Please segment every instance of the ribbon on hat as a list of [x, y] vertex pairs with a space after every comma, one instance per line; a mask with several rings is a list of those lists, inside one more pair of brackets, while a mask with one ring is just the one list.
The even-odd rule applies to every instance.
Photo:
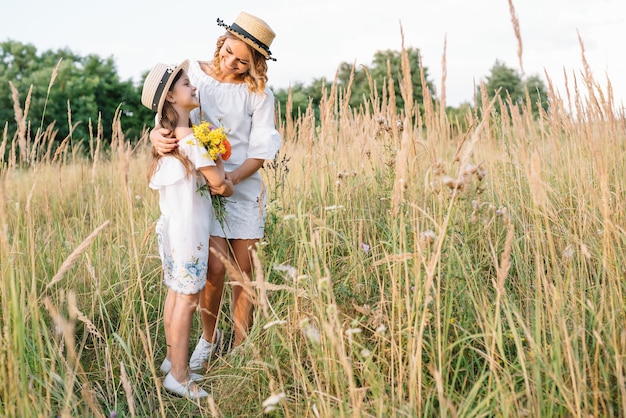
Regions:
[[163, 75], [156, 90], [154, 97], [152, 101], [152, 105], [151, 107], [153, 111], [157, 112], [160, 98], [163, 93], [165, 87], [174, 70], [173, 68], [168, 68]]
[[245, 37], [249, 39], [262, 49], [267, 52], [269, 59], [273, 61], [277, 60], [271, 56], [271, 52], [266, 44], [260, 41], [254, 36], [241, 27], [236, 23], [234, 23], [230, 26], [226, 24], [222, 20], [218, 18], [217, 21], [218, 26], [221, 26], [227, 29], [232, 30]]

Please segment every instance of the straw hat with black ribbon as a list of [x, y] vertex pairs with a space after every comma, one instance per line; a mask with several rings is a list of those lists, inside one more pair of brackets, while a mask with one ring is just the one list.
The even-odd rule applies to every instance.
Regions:
[[171, 66], [166, 64], [158, 63], [151, 69], [144, 82], [141, 100], [142, 104], [160, 115], [168, 92], [171, 85], [177, 74], [181, 71], [187, 71], [189, 66], [189, 61], [185, 60], [179, 66]]
[[268, 24], [259, 18], [245, 12], [241, 12], [231, 26], [225, 24], [222, 19], [217, 18], [217, 24], [223, 27], [228, 31], [259, 52], [268, 60], [277, 61], [273, 57], [269, 48], [276, 35]]

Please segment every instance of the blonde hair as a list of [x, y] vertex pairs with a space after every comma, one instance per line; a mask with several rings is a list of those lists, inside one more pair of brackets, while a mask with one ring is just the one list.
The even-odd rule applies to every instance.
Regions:
[[[175, 136], [174, 131], [179, 119], [179, 115], [178, 113], [171, 103], [166, 100], [163, 105], [161, 113], [161, 117], [159, 124], [161, 128], [165, 128], [170, 130], [170, 134], [165, 137], [173, 138]], [[185, 168], [186, 176], [195, 175], [195, 168], [187, 157], [181, 154], [178, 148], [167, 154], [179, 160]], [[148, 169], [148, 180], [150, 180], [158, 168], [158, 163], [162, 156], [158, 154], [155, 147], [152, 145], [151, 154], [151, 160]], [[179, 71], [172, 82], [168, 91], [172, 91], [176, 83], [184, 71]], [[189, 124], [191, 128], [191, 120]]]
[[[264, 56], [259, 52], [247, 44], [246, 45], [251, 55], [251, 59], [249, 69], [242, 77], [243, 81], [247, 84], [249, 91], [255, 93], [264, 93], [265, 87], [268, 80], [267, 73], [267, 62]], [[242, 40], [229, 32], [227, 32], [218, 38], [214, 55], [213, 64], [215, 75], [221, 75], [220, 60], [219, 53], [226, 39], [232, 39], [240, 41]]]

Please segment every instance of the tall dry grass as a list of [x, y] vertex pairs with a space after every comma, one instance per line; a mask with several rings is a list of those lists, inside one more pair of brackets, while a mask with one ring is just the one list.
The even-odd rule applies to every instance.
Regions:
[[[55, 149], [55, 127], [28, 128], [24, 122], [17, 133], [3, 132], [0, 184], [0, 416], [293, 416], [626, 416], [625, 219], [624, 160], [626, 124], [623, 113], [612, 100], [612, 92], [601, 90], [588, 69], [583, 78], [572, 77], [563, 99], [550, 82], [550, 111], [533, 119], [528, 102], [498, 116], [487, 99], [483, 110], [466, 114], [468, 131], [461, 131], [448, 121], [439, 101], [411, 104], [409, 64], [405, 58], [401, 88], [408, 106], [403, 113], [396, 108], [392, 82], [361, 109], [348, 108], [349, 91], [328, 85], [317, 122], [311, 110], [279, 127], [286, 141], [278, 157], [264, 168], [269, 203], [266, 240], [257, 247], [255, 276], [243, 281], [258, 304], [255, 324], [244, 348], [235, 357], [224, 352], [213, 360], [202, 385], [212, 396], [196, 404], [164, 394], [156, 367], [166, 351], [160, 318], [164, 293], [153, 228], [158, 212], [157, 196], [146, 188], [147, 138], [132, 147], [116, 118], [111, 147], [104, 147], [99, 124], [92, 127], [92, 137], [83, 142], [69, 136]], [[231, 285], [242, 285], [233, 272], [219, 321], [226, 337], [232, 334], [228, 297]], [[28, 113], [15, 100], [18, 120]]]

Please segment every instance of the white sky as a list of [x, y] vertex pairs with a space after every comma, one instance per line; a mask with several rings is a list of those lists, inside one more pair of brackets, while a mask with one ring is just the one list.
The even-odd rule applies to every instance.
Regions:
[[[315, 78], [325, 77], [332, 79], [341, 61], [369, 65], [376, 50], [401, 50], [400, 22], [404, 30], [405, 46], [419, 48], [430, 77], [440, 93], [444, 43], [447, 37], [447, 103], [454, 106], [472, 100], [475, 83], [487, 76], [496, 59], [521, 72], [517, 54], [518, 43], [514, 33], [507, 0], [269, 0], [264, 2], [248, 0], [201, 1], [123, 0], [94, 1], [84, 0], [3, 0], [1, 10], [0, 41], [12, 40], [35, 45], [39, 52], [66, 47], [82, 56], [93, 53], [105, 58], [113, 55], [122, 80], [140, 81], [140, 75], [157, 62], [176, 63], [186, 58], [206, 59], [213, 55], [216, 38], [224, 31], [214, 23], [218, 17], [230, 24], [242, 10], [263, 18], [278, 34], [270, 49], [278, 61], [269, 63], [270, 87], [284, 88], [295, 82], [309, 83]], [[583, 69], [578, 32], [584, 44], [586, 57], [597, 82], [605, 92], [609, 77], [618, 107], [626, 103], [626, 0], [513, 0], [522, 35], [524, 75], [543, 75], [546, 70], [560, 94], [565, 95], [564, 70], [572, 86], [572, 77]]]

